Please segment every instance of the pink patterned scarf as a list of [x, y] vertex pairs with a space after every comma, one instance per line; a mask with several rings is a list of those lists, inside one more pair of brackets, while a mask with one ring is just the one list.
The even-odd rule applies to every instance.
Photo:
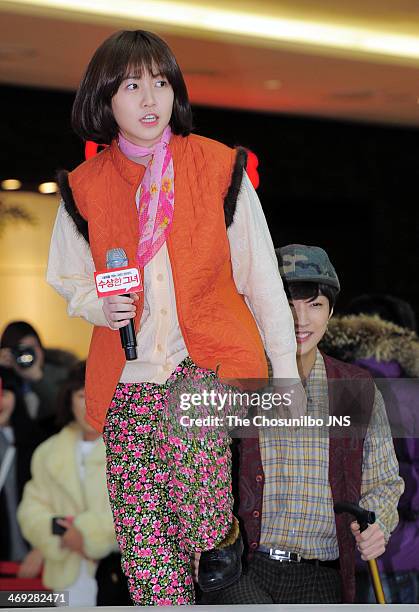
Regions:
[[168, 145], [172, 134], [170, 126], [166, 126], [159, 142], [149, 148], [133, 144], [120, 134], [118, 142], [120, 150], [128, 157], [142, 157], [152, 154], [152, 158], [148, 164], [143, 177], [140, 189], [139, 208], [139, 220], [140, 236], [137, 253], [137, 260], [139, 267], [143, 267], [151, 260], [167, 239], [174, 214], [174, 172], [172, 156]]

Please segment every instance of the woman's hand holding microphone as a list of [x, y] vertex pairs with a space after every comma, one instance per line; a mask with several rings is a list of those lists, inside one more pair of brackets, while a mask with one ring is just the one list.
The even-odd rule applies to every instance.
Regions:
[[134, 318], [136, 314], [136, 304], [139, 300], [138, 293], [132, 293], [128, 296], [124, 295], [104, 297], [102, 307], [107, 321], [110, 328], [116, 330], [120, 329], [128, 324], [130, 320]]

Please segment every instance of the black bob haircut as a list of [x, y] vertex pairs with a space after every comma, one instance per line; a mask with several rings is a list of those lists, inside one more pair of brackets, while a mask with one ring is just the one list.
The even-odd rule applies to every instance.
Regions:
[[56, 424], [58, 428], [62, 428], [75, 420], [72, 408], [72, 396], [74, 392], [84, 388], [85, 384], [85, 378], [86, 362], [82, 361], [74, 365], [70, 371], [60, 390], [57, 400]]
[[123, 80], [131, 73], [140, 76], [146, 71], [152, 73], [156, 70], [168, 80], [174, 92], [174, 100], [170, 126], [174, 134], [186, 136], [192, 131], [192, 112], [185, 82], [182, 73], [172, 52], [166, 43], [159, 37], [153, 33], [141, 30], [118, 32], [106, 39], [93, 55], [77, 92], [72, 111], [72, 125], [75, 132], [84, 140], [92, 140], [99, 144], [109, 144], [118, 136], [118, 127], [112, 111], [111, 102]]
[[284, 287], [288, 299], [293, 300], [308, 300], [313, 301], [320, 295], [321, 295], [327, 298], [329, 303], [329, 312], [333, 309], [336, 303], [339, 292], [340, 291], [336, 288], [324, 283], [320, 283], [309, 281], [293, 281], [288, 283], [285, 279], [283, 279]]

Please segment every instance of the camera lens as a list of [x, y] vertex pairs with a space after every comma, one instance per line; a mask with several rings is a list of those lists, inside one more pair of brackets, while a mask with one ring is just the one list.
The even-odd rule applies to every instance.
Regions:
[[29, 368], [34, 364], [36, 357], [34, 349], [32, 347], [24, 346], [19, 346], [12, 351], [16, 362], [19, 367], [24, 368]]

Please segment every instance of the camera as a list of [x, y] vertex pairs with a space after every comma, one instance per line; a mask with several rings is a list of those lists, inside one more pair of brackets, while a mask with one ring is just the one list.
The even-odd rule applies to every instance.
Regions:
[[20, 345], [15, 348], [11, 350], [13, 356], [15, 360], [17, 365], [22, 368], [27, 368], [31, 367], [35, 363], [36, 357], [35, 350], [29, 346]]

